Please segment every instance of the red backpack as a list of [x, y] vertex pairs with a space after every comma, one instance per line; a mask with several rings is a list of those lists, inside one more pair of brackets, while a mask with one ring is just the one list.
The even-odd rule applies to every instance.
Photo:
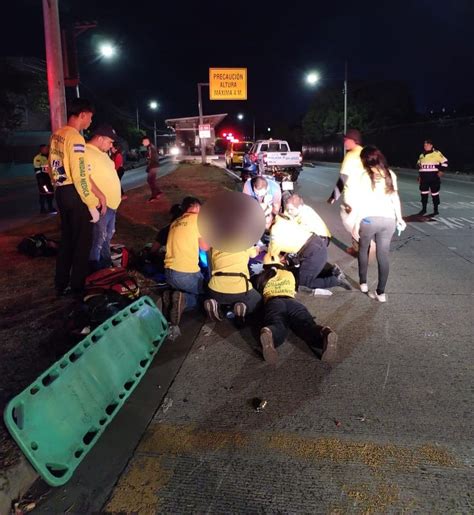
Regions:
[[85, 292], [84, 301], [95, 295], [105, 294], [109, 292], [114, 292], [119, 294], [132, 300], [138, 298], [140, 294], [140, 290], [136, 280], [122, 267], [110, 267], [98, 271], [88, 276], [85, 283]]

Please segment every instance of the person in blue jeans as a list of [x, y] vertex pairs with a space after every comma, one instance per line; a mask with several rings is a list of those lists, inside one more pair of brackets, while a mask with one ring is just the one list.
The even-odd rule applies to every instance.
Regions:
[[101, 203], [101, 215], [93, 230], [93, 239], [89, 259], [92, 272], [112, 265], [110, 245], [115, 230], [116, 213], [121, 201], [121, 189], [120, 180], [115, 169], [114, 163], [110, 158], [108, 153], [117, 135], [111, 126], [103, 125], [96, 129], [91, 140], [86, 144], [85, 153], [86, 168], [90, 175], [92, 190]]
[[[199, 199], [187, 196], [182, 203], [183, 214], [171, 224], [167, 240], [165, 260], [165, 276], [168, 283], [174, 290], [168, 300], [164, 295], [164, 315], [168, 317], [172, 325], [178, 326], [183, 312], [195, 308], [205, 291], [205, 280], [199, 265], [199, 257], [200, 249], [208, 250], [209, 246], [203, 241], [199, 232], [197, 221], [201, 203]], [[169, 304], [169, 314], [167, 308]]]

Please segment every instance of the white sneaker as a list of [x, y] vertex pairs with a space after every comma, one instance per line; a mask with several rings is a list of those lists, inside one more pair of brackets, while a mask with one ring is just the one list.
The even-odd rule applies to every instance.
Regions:
[[385, 293], [381, 294], [377, 294], [376, 290], [375, 292], [368, 292], [368, 296], [372, 299], [379, 301], [377, 302], [385, 303], [387, 299], [386, 300], [386, 295]]
[[360, 285], [360, 289], [362, 293], [368, 293], [368, 285], [365, 283], [361, 283]]
[[315, 296], [330, 296], [334, 294], [330, 291], [331, 290], [317, 288], [312, 290], [312, 295]]

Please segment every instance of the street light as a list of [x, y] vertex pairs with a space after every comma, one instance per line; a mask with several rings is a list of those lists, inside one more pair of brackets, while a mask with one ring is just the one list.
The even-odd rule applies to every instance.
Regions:
[[244, 115], [241, 113], [240, 112], [237, 116], [237, 117], [240, 121], [244, 119]]
[[154, 112], [154, 144], [156, 148], [157, 143], [157, 139], [156, 120], [156, 114], [155, 114], [159, 107], [159, 105], [157, 101], [153, 100], [149, 102], [149, 106]]
[[269, 126], [267, 129], [267, 132], [271, 132], [271, 128]]
[[112, 44], [108, 42], [103, 42], [99, 47], [99, 52], [101, 56], [107, 59], [113, 58], [116, 54], [117, 53], [116, 48]]
[[[255, 141], [255, 117], [253, 114], [252, 118], [253, 122], [253, 141]], [[242, 121], [245, 117], [243, 113], [239, 113], [237, 116], [238, 120]]]
[[[348, 82], [348, 64], [346, 60], [345, 65], [345, 73], [343, 94], [344, 110], [343, 118], [344, 134], [348, 133], [347, 132], [347, 104]], [[309, 72], [306, 77], [306, 81], [309, 85], [313, 86], [320, 81], [320, 75], [316, 72]]]

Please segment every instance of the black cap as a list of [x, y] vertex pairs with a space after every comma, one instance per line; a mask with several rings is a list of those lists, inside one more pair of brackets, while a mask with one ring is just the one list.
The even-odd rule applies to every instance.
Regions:
[[96, 128], [93, 132], [94, 137], [95, 136], [103, 136], [108, 137], [113, 140], [117, 140], [117, 134], [113, 128], [109, 125], [100, 125], [100, 126]]
[[362, 142], [362, 136], [359, 130], [355, 129], [349, 129], [344, 136], [345, 139], [351, 139], [360, 145]]

